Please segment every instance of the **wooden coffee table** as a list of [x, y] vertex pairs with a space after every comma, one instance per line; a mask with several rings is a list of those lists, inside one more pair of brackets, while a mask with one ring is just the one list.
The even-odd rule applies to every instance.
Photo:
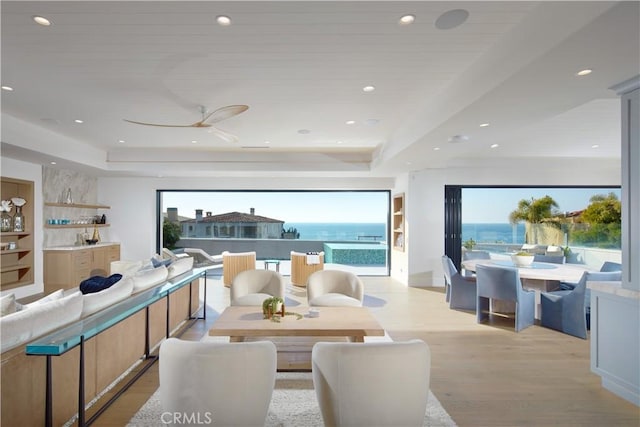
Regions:
[[319, 341], [341, 341], [364, 342], [364, 336], [385, 336], [384, 330], [366, 307], [316, 307], [320, 312], [320, 317], [312, 318], [306, 316], [309, 307], [295, 307], [288, 310], [305, 316], [298, 320], [296, 316], [288, 315], [276, 322], [264, 318], [260, 307], [236, 306], [229, 306], [214, 323], [209, 332], [209, 336], [229, 336], [232, 342], [263, 340], [267, 339], [274, 342], [278, 350], [278, 370], [299, 369], [307, 370], [311, 368], [311, 350], [314, 344]]

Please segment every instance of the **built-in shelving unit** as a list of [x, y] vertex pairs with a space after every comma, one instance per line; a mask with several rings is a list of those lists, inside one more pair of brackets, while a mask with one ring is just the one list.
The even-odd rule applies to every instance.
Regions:
[[392, 209], [393, 207], [392, 222], [393, 248], [397, 250], [404, 251], [405, 247], [405, 215], [404, 211], [405, 207], [404, 198], [404, 193], [393, 196]]
[[[17, 196], [25, 199], [27, 203], [22, 207], [25, 223], [25, 231], [17, 232], [0, 232], [1, 243], [13, 242], [16, 249], [0, 250], [0, 289], [4, 290], [17, 287], [34, 284], [34, 240], [33, 236], [34, 228], [34, 192], [34, 182], [6, 177], [1, 177], [1, 200], [8, 200]], [[15, 215], [15, 206], [10, 213]]]

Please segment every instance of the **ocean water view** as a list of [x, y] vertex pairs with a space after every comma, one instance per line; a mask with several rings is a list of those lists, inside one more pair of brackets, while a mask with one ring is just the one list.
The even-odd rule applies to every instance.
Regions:
[[462, 223], [462, 242], [472, 239], [478, 243], [498, 243], [521, 244], [525, 243], [525, 227], [524, 223], [519, 223], [515, 225], [507, 223], [470, 223], [466, 224]]
[[386, 234], [387, 236], [386, 224], [382, 223], [284, 223], [284, 229], [286, 230], [292, 227], [297, 229], [301, 240], [341, 241], [387, 241]]
[[[302, 240], [339, 241], [387, 241], [387, 236], [386, 224], [382, 223], [284, 223], [285, 230], [291, 227], [296, 228]], [[497, 243], [520, 244], [525, 243], [525, 227], [522, 223], [515, 225], [507, 223], [468, 223], [462, 225], [462, 242], [472, 239], [479, 243]]]

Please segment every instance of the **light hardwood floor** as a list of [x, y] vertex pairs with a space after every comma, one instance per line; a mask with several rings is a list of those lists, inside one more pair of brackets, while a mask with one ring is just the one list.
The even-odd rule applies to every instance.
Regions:
[[[451, 416], [459, 426], [640, 426], [640, 409], [601, 387], [600, 378], [590, 371], [589, 342], [535, 325], [518, 333], [513, 331], [513, 320], [494, 316], [488, 324], [477, 325], [474, 313], [449, 309], [445, 302], [442, 288], [408, 288], [386, 277], [364, 277], [366, 304], [395, 341], [419, 337], [428, 343], [432, 352], [431, 389]], [[157, 362], [141, 379], [96, 420], [94, 426], [124, 426], [158, 387]], [[184, 332], [182, 339], [197, 340], [206, 334], [211, 324], [228, 303], [228, 288], [223, 287], [220, 280], [208, 278], [207, 321], [197, 321]], [[304, 301], [304, 292], [298, 288], [290, 288], [288, 298]]]

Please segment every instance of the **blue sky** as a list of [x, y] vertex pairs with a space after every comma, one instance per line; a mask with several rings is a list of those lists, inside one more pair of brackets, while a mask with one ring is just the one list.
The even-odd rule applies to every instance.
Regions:
[[288, 223], [319, 222], [386, 223], [388, 213], [388, 192], [254, 192], [244, 191], [242, 192], [165, 192], [163, 198], [163, 211], [168, 207], [177, 207], [179, 215], [194, 218], [196, 209], [202, 209], [205, 216], [208, 210], [214, 215], [234, 211], [250, 213], [250, 208], [255, 208], [255, 214], [284, 221]]
[[[248, 213], [253, 206], [257, 215], [281, 220], [287, 223], [324, 222], [385, 223], [387, 219], [388, 192], [260, 192], [243, 191], [239, 192], [164, 192], [163, 211], [168, 207], [177, 207], [180, 215], [194, 218], [196, 209], [202, 209], [205, 216], [207, 211], [211, 211], [214, 215], [234, 211]], [[588, 206], [590, 197], [595, 194], [607, 194], [612, 191], [620, 198], [620, 189], [616, 188], [554, 188], [472, 189], [463, 189], [462, 216], [464, 223], [507, 223], [509, 213], [515, 210], [520, 199], [540, 198], [548, 195], [558, 202], [560, 211], [570, 211], [581, 210]]]
[[462, 217], [464, 223], [507, 223], [509, 213], [516, 209], [519, 201], [523, 199], [540, 198], [549, 195], [558, 203], [560, 212], [573, 211], [585, 209], [589, 204], [589, 199], [596, 194], [607, 194], [612, 192], [620, 198], [621, 194], [620, 188], [548, 188], [544, 189], [528, 188], [498, 189], [470, 189], [463, 189], [462, 198]]

